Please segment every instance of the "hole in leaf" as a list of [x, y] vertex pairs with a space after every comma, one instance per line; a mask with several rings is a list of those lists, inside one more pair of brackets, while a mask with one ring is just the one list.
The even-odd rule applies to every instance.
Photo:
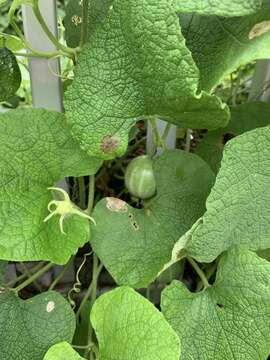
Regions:
[[139, 229], [139, 224], [138, 226], [137, 222], [134, 221], [132, 224], [132, 225], [134, 229], [134, 230], [138, 231]]

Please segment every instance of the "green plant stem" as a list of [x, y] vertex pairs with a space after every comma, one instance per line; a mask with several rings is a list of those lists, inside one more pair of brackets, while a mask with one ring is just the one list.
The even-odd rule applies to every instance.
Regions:
[[60, 43], [58, 40], [50, 30], [47, 25], [41, 13], [38, 5], [37, 5], [33, 7], [33, 9], [34, 13], [43, 30], [47, 36], [56, 47], [56, 48], [61, 50], [65, 53], [72, 55], [75, 59], [78, 49], [73, 49], [66, 46]]
[[84, 45], [87, 39], [88, 35], [88, 16], [89, 0], [83, 0], [82, 7], [82, 25], [81, 30], [80, 47], [81, 47]]
[[66, 55], [70, 57], [72, 56], [60, 50], [59, 51], [49, 52], [42, 52], [38, 51], [32, 47], [28, 41], [25, 38], [23, 34], [20, 29], [14, 21], [13, 22], [12, 20], [11, 25], [16, 33], [22, 41], [26, 49], [30, 51], [30, 53], [17, 53], [18, 56], [23, 56], [27, 57], [27, 56], [31, 57], [50, 58], [59, 55]]
[[51, 58], [57, 56], [66, 55], [63, 52], [59, 51], [54, 51], [56, 52], [44, 53], [28, 52], [24, 53], [18, 52], [13, 52], [14, 55], [17, 56], [25, 57], [30, 58], [28, 57], [41, 58]]
[[161, 139], [159, 131], [157, 126], [157, 122], [155, 118], [151, 117], [150, 116], [149, 120], [151, 124], [153, 130], [154, 138], [154, 142], [156, 146], [157, 147], [163, 146], [162, 145], [162, 139]]
[[[146, 141], [147, 137], [145, 136], [144, 136], [133, 145], [129, 147], [126, 153], [127, 154], [133, 153], [134, 149], [135, 150], [142, 144]], [[120, 161], [122, 160], [123, 162], [123, 159], [118, 160]]]
[[164, 147], [168, 147], [166, 146], [167, 144], [167, 139], [171, 128], [171, 124], [169, 123], [167, 123], [163, 133], [162, 136], [162, 141], [164, 145]]
[[187, 258], [188, 262], [189, 262], [196, 272], [200, 278], [204, 286], [204, 288], [206, 288], [210, 287], [210, 284], [209, 284], [207, 279], [204, 273], [200, 268], [198, 265], [192, 258], [188, 257]]
[[[21, 265], [23, 268], [23, 269], [29, 279], [32, 275], [32, 274], [24, 263], [21, 263]], [[38, 283], [39, 282], [33, 281], [33, 285], [37, 288], [39, 292], [42, 292], [42, 288], [41, 287]]]
[[[96, 300], [97, 296], [97, 289], [98, 279], [100, 272], [98, 271], [99, 269], [99, 261], [97, 256], [94, 252], [93, 257], [93, 264], [92, 281], [91, 283], [93, 284], [91, 293], [90, 306], [90, 312]], [[93, 329], [90, 323], [90, 325], [88, 328], [88, 338], [89, 342], [92, 342], [93, 333]], [[92, 351], [90, 354], [90, 358], [92, 358]]]
[[90, 216], [92, 211], [94, 203], [95, 185], [95, 175], [91, 175], [90, 177], [89, 175], [89, 185], [88, 202], [87, 212]]
[[[214, 262], [216, 263], [213, 263], [211, 267], [207, 270], [205, 275], [207, 280], [209, 281], [209, 280], [215, 272], [217, 268], [218, 262]], [[196, 291], [200, 291], [201, 290], [203, 286], [202, 281], [200, 281], [197, 286]]]
[[48, 264], [35, 273], [28, 279], [14, 289], [17, 293], [29, 285], [34, 281], [40, 277], [54, 266], [54, 264], [52, 263], [48, 263]]
[[237, 105], [237, 97], [239, 88], [241, 83], [242, 72], [241, 68], [240, 70], [237, 77], [235, 86], [233, 90], [232, 101], [232, 105], [235, 106]]
[[191, 139], [192, 131], [191, 129], [187, 129], [186, 134], [186, 138], [185, 151], [189, 152], [190, 151], [191, 143]]
[[151, 284], [147, 286], [149, 287], [146, 288], [146, 297], [150, 302], [151, 300]]
[[62, 278], [65, 274], [69, 268], [73, 261], [73, 257], [71, 257], [67, 264], [66, 264], [54, 280], [50, 286], [48, 290], [53, 290], [57, 284]]
[[79, 177], [78, 179], [79, 191], [80, 207], [83, 209], [85, 209], [86, 201], [86, 191], [85, 186], [84, 177]]
[[[28, 275], [25, 273], [23, 274], [22, 274], [18, 276], [14, 279], [10, 281], [6, 284], [5, 283], [6, 287], [14, 286], [13, 285], [20, 281], [24, 280]], [[43, 267], [44, 263], [43, 262], [38, 264], [37, 265], [30, 269], [29, 268], [29, 272], [32, 276], [32, 273], [34, 273], [39, 270], [39, 269]]]
[[[93, 277], [91, 283], [89, 286], [83, 298], [76, 314], [76, 318], [78, 319], [80, 314], [83, 307], [86, 303], [90, 297], [92, 293], [93, 289], [93, 285], [94, 279]], [[95, 277], [97, 282], [100, 273], [104, 265], [100, 264], [97, 270], [93, 269], [93, 275], [95, 271]]]

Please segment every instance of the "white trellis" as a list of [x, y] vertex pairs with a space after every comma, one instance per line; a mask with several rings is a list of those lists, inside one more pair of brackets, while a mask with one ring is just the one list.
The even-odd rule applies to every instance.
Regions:
[[262, 60], [258, 60], [256, 66], [252, 84], [251, 89], [249, 96], [249, 99], [253, 101], [255, 100], [259, 100], [267, 102], [270, 101], [270, 61], [269, 59], [266, 59]]
[[[31, 58], [29, 61], [31, 84], [33, 100], [33, 106], [45, 108], [51, 110], [62, 111], [62, 93], [61, 82], [59, 78], [52, 73], [59, 73], [60, 64], [58, 59], [53, 59]], [[30, 6], [24, 5], [22, 10], [23, 14], [23, 20], [25, 36], [32, 47], [40, 51], [56, 51], [55, 47], [46, 35], [36, 19]], [[39, 4], [41, 12], [50, 29], [54, 35], [58, 36], [57, 21], [56, 4], [56, 0], [40, 0]]]
[[[51, 59], [50, 60], [43, 58], [29, 58], [29, 65], [33, 103], [34, 107], [63, 112], [62, 93], [62, 86], [61, 79], [54, 74], [60, 74], [60, 62], [59, 58]], [[24, 32], [26, 38], [32, 47], [40, 51], [47, 52], [56, 51], [55, 47], [46, 35], [36, 19], [30, 6], [24, 5], [22, 8]], [[57, 16], [56, 5], [56, 0], [39, 0], [39, 4], [40, 10], [46, 22], [52, 33], [56, 36], [58, 36]], [[74, 277], [74, 270], [71, 266], [69, 270], [65, 275], [66, 281], [71, 281]], [[57, 185], [67, 190], [67, 184], [65, 180], [63, 180]], [[56, 277], [61, 270], [61, 267], [55, 266], [53, 270]]]

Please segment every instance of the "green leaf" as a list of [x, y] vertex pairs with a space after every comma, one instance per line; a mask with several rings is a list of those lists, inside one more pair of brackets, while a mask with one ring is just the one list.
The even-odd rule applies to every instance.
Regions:
[[210, 166], [215, 173], [217, 173], [220, 167], [224, 146], [227, 141], [236, 136], [259, 127], [263, 127], [270, 124], [270, 104], [262, 102], [251, 102], [231, 108], [231, 120], [227, 127], [213, 131], [209, 131], [204, 137], [197, 147], [196, 154], [203, 158]]
[[260, 9], [262, 2], [261, 0], [225, 0], [206, 0], [202, 1], [194, 0], [174, 0], [176, 10], [182, 13], [190, 13], [194, 12], [203, 15], [215, 15], [227, 17], [240, 16], [248, 15]]
[[65, 38], [68, 46], [71, 47], [75, 48], [75, 47], [79, 46], [81, 34], [82, 16], [82, 1], [80, 0], [69, 0], [69, 1], [66, 6], [65, 9], [66, 14], [63, 20], [63, 22], [65, 29]]
[[19, 87], [21, 82], [21, 73], [15, 57], [9, 49], [5, 48], [0, 48], [0, 102], [6, 100], [16, 93]]
[[270, 146], [270, 127], [257, 129], [243, 134], [232, 140], [226, 145], [220, 171], [217, 176], [215, 184], [207, 200], [206, 205], [207, 210], [203, 217], [203, 222], [198, 226], [189, 242], [187, 243], [186, 248], [189, 255], [202, 262], [211, 262], [220, 254], [224, 251], [235, 245], [241, 245], [253, 250], [260, 250], [270, 248], [270, 237], [269, 214], [270, 195], [269, 191], [270, 183], [269, 173], [270, 167], [270, 160], [269, 156]]
[[270, 265], [267, 261], [260, 259], [257, 255], [246, 250], [234, 250], [224, 255], [219, 263], [217, 277], [213, 286], [199, 293], [191, 293], [182, 283], [175, 281], [162, 292], [162, 310], [166, 318], [180, 337], [181, 344], [181, 360], [226, 360], [257, 360], [266, 359], [270, 353], [270, 334], [269, 330], [270, 324]]
[[149, 201], [145, 201], [143, 209], [136, 209], [121, 200], [113, 198], [107, 198], [100, 201], [96, 206], [93, 213], [97, 226], [93, 227], [92, 246], [102, 262], [118, 284], [136, 287], [145, 287], [154, 280], [165, 264], [170, 260], [173, 247], [178, 238], [188, 230], [192, 225], [205, 212], [205, 202], [214, 181], [214, 175], [204, 161], [195, 155], [178, 150], [164, 152], [162, 156], [154, 160], [153, 167], [157, 185], [157, 195]]
[[166, 321], [163, 316], [150, 302], [130, 288], [126, 287], [122, 287], [102, 295], [95, 303], [91, 315], [91, 321], [96, 333], [99, 342], [100, 352], [99, 351], [100, 360], [139, 360], [147, 360], [151, 359], [166, 360], [178, 360], [180, 355], [180, 346], [178, 337]]
[[4, 360], [42, 360], [48, 348], [57, 343], [63, 341], [71, 342], [75, 328], [75, 316], [68, 303], [62, 296], [55, 292], [47, 292], [25, 301], [21, 300], [14, 292], [5, 292], [0, 294], [0, 310], [1, 314], [0, 339], [1, 359]]
[[0, 116], [0, 214], [0, 259], [18, 261], [47, 260], [61, 264], [66, 263], [70, 256], [76, 252], [79, 247], [89, 240], [90, 225], [88, 220], [76, 215], [70, 216], [64, 220], [64, 229], [67, 235], [61, 234], [59, 224], [60, 216], [55, 216], [47, 222], [43, 222], [49, 213], [47, 207], [52, 198], [52, 192], [47, 189], [52, 186], [58, 181], [67, 176], [78, 176], [94, 174], [101, 164], [99, 160], [88, 157], [71, 138], [66, 126], [65, 119], [62, 114], [39, 109], [28, 109], [11, 111]]
[[0, 48], [3, 47], [5, 47], [14, 52], [21, 50], [25, 47], [21, 39], [16, 36], [9, 34], [4, 33], [0, 33]]
[[74, 350], [73, 349], [71, 345], [66, 342], [62, 342], [51, 347], [46, 354], [43, 360], [82, 360], [83, 358]]
[[183, 34], [187, 40], [186, 44], [191, 51], [194, 59], [200, 71], [202, 89], [209, 91], [218, 84], [219, 84], [224, 77], [242, 65], [256, 59], [270, 57], [270, 46], [269, 48], [270, 36], [269, 28], [270, 22], [270, 0], [264, 0], [262, 9], [251, 15], [243, 17], [225, 18], [214, 16], [203, 16], [192, 14], [184, 14], [180, 16], [180, 21], [182, 28]]
[[[180, 31], [178, 18], [172, 6], [168, 0], [153, 1], [139, 0], [115, 0], [101, 16], [95, 12], [100, 19], [89, 31], [89, 40], [80, 54], [75, 71], [75, 79], [66, 92], [65, 106], [68, 120], [74, 137], [80, 142], [81, 147], [91, 155], [107, 159], [123, 154], [126, 148], [128, 140], [128, 132], [137, 120], [154, 115], [158, 115], [162, 118], [183, 127], [206, 128], [216, 128], [227, 125], [228, 117], [228, 109], [217, 96], [198, 92], [199, 78], [199, 72], [188, 49], [185, 45], [185, 40]], [[106, 6], [111, 3], [106, 1]]]

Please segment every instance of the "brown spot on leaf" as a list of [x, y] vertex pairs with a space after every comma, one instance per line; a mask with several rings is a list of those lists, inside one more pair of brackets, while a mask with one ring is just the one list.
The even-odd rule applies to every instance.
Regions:
[[117, 136], [112, 136], [108, 135], [104, 137], [101, 143], [101, 149], [103, 153], [108, 154], [113, 153], [119, 147], [120, 141], [119, 137]]
[[251, 30], [248, 37], [249, 37], [250, 41], [251, 40], [262, 35], [270, 30], [270, 21], [262, 21], [264, 22], [257, 23]]
[[127, 204], [127, 203], [120, 199], [112, 197], [107, 197], [106, 199], [107, 205], [106, 205], [109, 210], [115, 212], [127, 212], [128, 209]]

